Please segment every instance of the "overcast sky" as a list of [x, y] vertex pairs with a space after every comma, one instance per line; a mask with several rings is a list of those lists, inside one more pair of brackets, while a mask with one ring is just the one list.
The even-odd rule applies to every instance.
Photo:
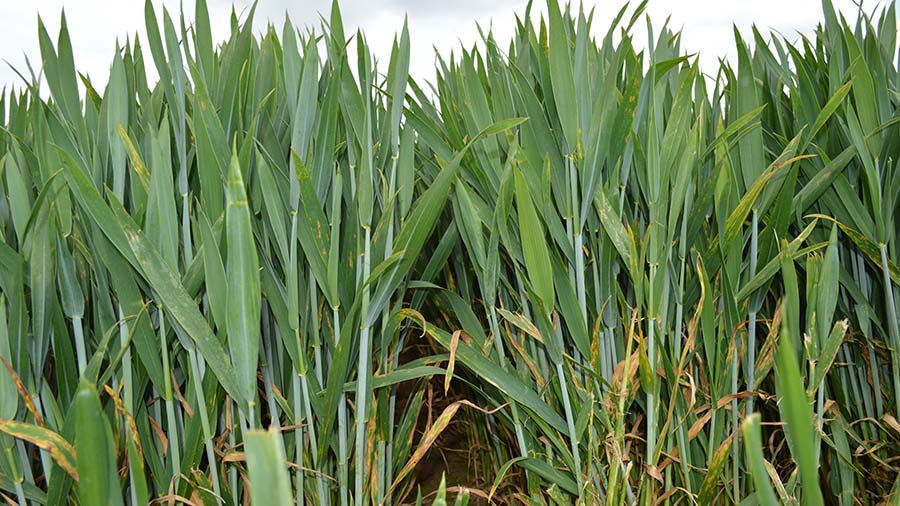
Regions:
[[[0, 0], [0, 61], [0, 86], [22, 85], [10, 65], [25, 72], [26, 56], [36, 67], [40, 61], [36, 22], [40, 14], [54, 41], [58, 31], [61, 8], [65, 8], [77, 69], [89, 75], [97, 88], [104, 86], [117, 37], [121, 42], [139, 32], [144, 42], [143, 0]], [[411, 69], [412, 75], [431, 80], [434, 75], [434, 48], [447, 55], [461, 43], [469, 45], [478, 39], [477, 25], [492, 26], [498, 41], [510, 40], [514, 25], [514, 13], [524, 12], [525, 0], [342, 0], [341, 5], [347, 34], [358, 27], [363, 29], [375, 53], [386, 64], [393, 35], [401, 27], [404, 15], [408, 16], [412, 46]], [[793, 39], [800, 33], [810, 33], [822, 17], [820, 0], [651, 0], [647, 11], [656, 28], [669, 16], [671, 26], [682, 29], [684, 47], [690, 53], [698, 53], [705, 68], [711, 69], [718, 58], [733, 56], [733, 23], [746, 34], [753, 23], [766, 30], [775, 30]], [[280, 28], [286, 11], [297, 26], [319, 26], [319, 11], [328, 16], [331, 0], [260, 0], [255, 23], [258, 32], [270, 21]], [[215, 39], [222, 40], [227, 35], [232, 0], [207, 0]], [[611, 18], [623, 4], [624, 0], [584, 0], [586, 7], [596, 6], [594, 32], [604, 32]], [[852, 0], [832, 0], [849, 19], [855, 19], [856, 8]], [[164, 5], [172, 12], [178, 12], [179, 0], [152, 0], [157, 9]], [[238, 14], [245, 13], [251, 1], [234, 0]], [[193, 18], [193, 0], [184, 0], [188, 22]], [[879, 4], [870, 0], [864, 4], [868, 11]], [[535, 4], [543, 9], [544, 0], [535, 0]]]

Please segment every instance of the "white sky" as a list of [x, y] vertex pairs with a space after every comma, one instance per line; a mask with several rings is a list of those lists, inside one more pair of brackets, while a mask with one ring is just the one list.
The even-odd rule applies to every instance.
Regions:
[[[0, 80], [0, 86], [21, 86], [21, 81], [5, 61], [26, 73], [26, 56], [36, 68], [40, 61], [36, 19], [41, 16], [54, 42], [59, 28], [60, 10], [65, 8], [77, 69], [89, 75], [98, 89], [105, 85], [117, 37], [121, 41], [140, 32], [146, 58], [150, 57], [145, 41], [142, 0], [0, 0]], [[469, 45], [479, 39], [477, 26], [492, 26], [497, 40], [504, 47], [514, 30], [514, 13], [523, 13], [526, 4], [525, 0], [341, 0], [341, 8], [348, 37], [358, 26], [363, 29], [373, 50], [385, 69], [394, 33], [401, 28], [404, 14], [408, 15], [412, 46], [411, 71], [414, 76], [431, 80], [434, 75], [434, 47], [446, 56], [462, 43]], [[647, 11], [657, 30], [671, 14], [670, 26], [682, 29], [683, 45], [688, 52], [699, 53], [704, 68], [712, 70], [718, 57], [732, 57], [734, 44], [732, 28], [733, 23], [748, 37], [750, 24], [754, 23], [765, 31], [773, 29], [794, 40], [801, 33], [810, 33], [822, 17], [821, 0], [651, 0]], [[257, 33], [271, 21], [280, 31], [286, 11], [296, 25], [320, 27], [318, 11], [328, 16], [331, 0], [259, 0], [255, 22]], [[229, 29], [231, 0], [207, 0], [215, 39], [223, 41]], [[584, 0], [585, 6], [596, 6], [594, 29], [596, 34], [604, 33], [611, 18], [623, 4], [625, 0]], [[832, 0], [849, 19], [855, 19], [856, 7], [851, 0]], [[160, 21], [162, 4], [172, 13], [178, 13], [179, 0], [153, 0]], [[193, 18], [193, 0], [183, 0], [188, 22]], [[234, 0], [239, 15], [252, 3], [247, 0]], [[867, 11], [884, 3], [868, 0], [864, 5]], [[535, 0], [535, 7], [544, 10], [545, 1]]]

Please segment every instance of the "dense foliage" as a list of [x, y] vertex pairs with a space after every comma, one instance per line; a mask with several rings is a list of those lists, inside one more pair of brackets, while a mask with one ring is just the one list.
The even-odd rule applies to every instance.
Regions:
[[[386, 65], [377, 66], [362, 33], [346, 36], [336, 4], [318, 32], [299, 32], [290, 21], [254, 34], [252, 8], [242, 20], [232, 15], [231, 37], [215, 46], [205, 0], [197, 0], [193, 25], [146, 5], [147, 41], [134, 38], [115, 50], [105, 90], [77, 72], [64, 17], [55, 43], [39, 23], [41, 65], [0, 99], [0, 439], [0, 488], [6, 501], [33, 504], [278, 504], [351, 505], [458, 501], [545, 504], [876, 504], [897, 494], [900, 447], [900, 242], [900, 91], [895, 4], [849, 23], [823, 0], [824, 21], [810, 39], [735, 32], [736, 59], [706, 70], [680, 48], [679, 33], [649, 25], [646, 45], [631, 38], [645, 4], [623, 7], [607, 30], [592, 30], [592, 14], [548, 2], [546, 18], [524, 13], [509, 44], [485, 33], [481, 42], [438, 61], [436, 83], [409, 78], [410, 39], [404, 25]], [[150, 64], [160, 80], [148, 83]]]

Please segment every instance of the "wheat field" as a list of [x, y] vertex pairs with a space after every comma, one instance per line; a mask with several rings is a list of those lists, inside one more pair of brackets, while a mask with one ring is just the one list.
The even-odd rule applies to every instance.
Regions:
[[[644, 17], [645, 2], [625, 5], [609, 26], [593, 26], [594, 12], [548, 0], [545, 16], [525, 10], [510, 41], [483, 30], [480, 43], [437, 53], [433, 82], [409, 74], [411, 41], [404, 23], [383, 61], [374, 57], [363, 33], [346, 33], [337, 2], [316, 28], [300, 29], [290, 20], [254, 32], [254, 10], [232, 18], [229, 38], [213, 41], [206, 0], [195, 0], [192, 21], [145, 3], [146, 41], [134, 36], [114, 50], [105, 88], [78, 72], [64, 16], [55, 38], [39, 23], [40, 56], [0, 98], [0, 496], [9, 505], [221, 504], [346, 506], [419, 504], [650, 505], [880, 505], [900, 502], [900, 126], [896, 7], [892, 1], [847, 20], [826, 0], [814, 34], [791, 39], [756, 29], [735, 35], [736, 58], [706, 69], [681, 48], [681, 34]], [[635, 30], [646, 25], [647, 41], [635, 40]]]

